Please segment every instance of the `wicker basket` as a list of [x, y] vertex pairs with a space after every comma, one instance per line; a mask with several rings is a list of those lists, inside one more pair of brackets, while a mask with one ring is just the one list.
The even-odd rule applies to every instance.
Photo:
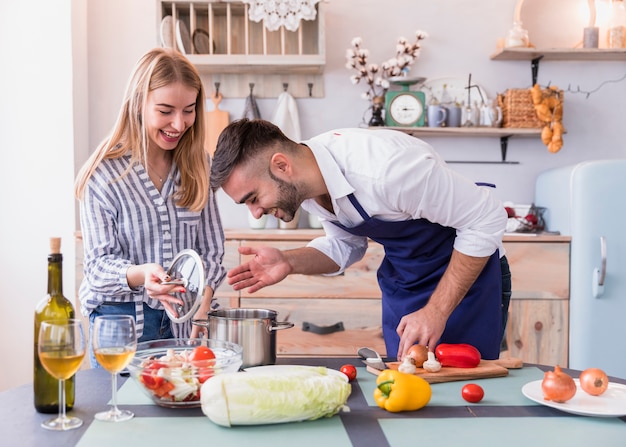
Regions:
[[502, 110], [503, 119], [502, 123], [502, 127], [509, 128], [541, 128], [546, 124], [538, 119], [535, 110], [532, 100], [530, 89], [507, 89], [504, 94], [498, 94], [498, 103]]

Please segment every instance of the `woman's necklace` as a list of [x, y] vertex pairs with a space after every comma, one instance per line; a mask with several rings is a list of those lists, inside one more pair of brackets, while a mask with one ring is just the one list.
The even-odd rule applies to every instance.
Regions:
[[168, 173], [169, 175], [169, 170], [171, 169], [171, 165], [170, 164], [170, 168], [167, 169], [166, 174], [167, 175], [163, 176], [159, 173], [155, 167], [148, 161], [148, 165], [157, 176], [158, 177], [161, 184], [163, 184], [164, 180], [164, 177], [167, 178]]

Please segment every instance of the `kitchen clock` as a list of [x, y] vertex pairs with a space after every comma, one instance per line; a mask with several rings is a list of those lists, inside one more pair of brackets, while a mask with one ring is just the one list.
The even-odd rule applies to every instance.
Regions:
[[402, 91], [388, 91], [385, 95], [385, 122], [387, 126], [416, 127], [422, 127], [425, 123], [425, 92], [409, 90], [409, 86], [418, 82], [422, 82], [424, 78], [416, 79], [400, 79], [396, 81], [391, 81], [402, 86]]

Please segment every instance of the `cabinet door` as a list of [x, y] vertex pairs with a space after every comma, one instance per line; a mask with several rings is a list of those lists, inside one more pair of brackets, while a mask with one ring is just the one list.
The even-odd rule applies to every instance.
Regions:
[[[349, 298], [381, 299], [381, 295], [376, 276], [376, 272], [384, 256], [384, 251], [381, 245], [371, 242], [363, 259], [348, 268], [343, 274], [336, 276], [310, 275], [291, 275], [279, 283], [262, 289], [252, 294], [242, 291], [241, 298], [318, 298], [322, 299]], [[242, 245], [254, 247], [265, 246], [271, 246], [283, 250], [298, 248], [305, 246], [305, 242], [285, 241], [242, 241]], [[250, 258], [242, 255], [242, 263]]]
[[505, 242], [506, 255], [511, 267], [513, 294], [513, 299], [519, 298], [524, 299], [569, 299], [569, 258], [570, 244], [561, 242]]
[[[234, 290], [227, 282], [225, 278], [221, 285], [217, 289], [214, 294], [221, 306], [226, 308], [239, 307], [239, 292]], [[227, 241], [225, 243], [225, 252], [223, 261], [223, 265], [227, 271], [238, 265], [240, 256], [238, 252], [239, 241]]]
[[506, 253], [511, 268], [513, 292], [509, 310], [509, 317], [506, 334], [508, 351], [505, 355], [521, 358], [525, 362], [542, 364], [568, 366], [569, 296], [569, 256], [570, 244], [566, 242], [505, 242]]
[[[376, 349], [382, 356], [386, 352], [382, 334], [380, 301], [368, 299], [311, 299], [307, 298], [285, 299], [241, 299], [241, 307], [270, 309], [278, 312], [278, 321], [287, 321], [294, 324], [294, 328], [277, 330], [277, 354], [287, 356], [355, 356], [359, 348], [367, 346]], [[335, 331], [321, 334], [314, 331], [314, 326], [321, 328], [323, 332], [330, 330]]]
[[567, 368], [568, 362], [568, 327], [569, 313], [567, 300], [532, 300], [516, 299], [511, 301], [509, 321], [507, 325], [507, 339], [509, 356], [521, 358], [524, 362], [548, 365], [559, 365]]
[[[311, 356], [316, 355], [343, 356], [354, 356], [359, 348], [365, 346], [375, 348], [382, 356], [386, 352], [382, 335], [380, 291], [376, 277], [376, 273], [384, 255], [384, 251], [381, 245], [371, 242], [363, 259], [351, 266], [341, 275], [331, 277], [319, 275], [291, 275], [279, 283], [262, 289], [252, 294], [241, 290], [241, 307], [269, 308], [278, 312], [279, 320], [294, 322], [295, 328], [277, 331], [277, 351], [279, 355]], [[242, 241], [242, 245], [255, 247], [262, 246], [270, 246], [285, 250], [302, 247], [307, 242], [287, 241]], [[307, 330], [302, 330], [306, 326], [331, 327], [340, 322], [344, 330], [323, 335]], [[242, 262], [246, 261], [247, 256], [242, 256]]]

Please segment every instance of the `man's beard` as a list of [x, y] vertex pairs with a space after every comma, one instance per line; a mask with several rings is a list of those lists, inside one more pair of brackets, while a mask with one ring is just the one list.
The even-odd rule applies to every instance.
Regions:
[[292, 184], [278, 178], [269, 171], [269, 175], [276, 184], [278, 189], [278, 198], [276, 202], [276, 208], [280, 209], [284, 214], [281, 220], [285, 222], [289, 222], [292, 221], [302, 201], [299, 196], [297, 188]]

